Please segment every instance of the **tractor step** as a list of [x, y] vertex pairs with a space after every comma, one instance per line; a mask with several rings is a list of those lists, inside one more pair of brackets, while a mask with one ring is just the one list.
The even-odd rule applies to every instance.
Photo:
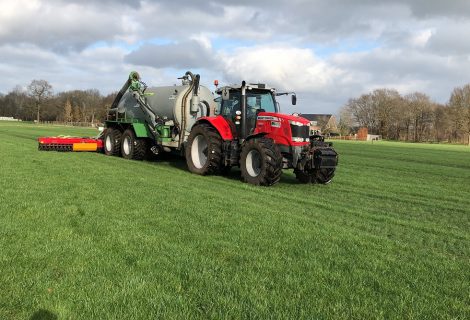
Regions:
[[102, 140], [97, 138], [79, 137], [68, 137], [61, 136], [57, 137], [38, 137], [38, 150], [45, 151], [61, 151], [65, 152], [72, 151], [85, 151], [94, 152], [102, 150], [103, 146]]

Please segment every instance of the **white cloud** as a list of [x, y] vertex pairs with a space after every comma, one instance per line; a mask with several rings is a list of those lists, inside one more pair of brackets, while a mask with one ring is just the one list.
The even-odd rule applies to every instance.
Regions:
[[310, 49], [292, 48], [276, 45], [260, 46], [239, 48], [233, 52], [229, 53], [225, 52], [218, 56], [227, 79], [241, 81], [243, 79], [256, 82], [266, 82], [280, 89], [290, 90], [315, 91], [321, 90], [326, 88], [334, 83], [335, 79], [341, 75], [341, 70], [328, 64], [314, 55]]
[[355, 1], [339, 0], [315, 0], [203, 1], [183, 0], [179, 1], [99, 0], [0, 0], [0, 72], [3, 76], [0, 82], [0, 91], [6, 92], [17, 84], [26, 85], [33, 79], [43, 78], [51, 82], [56, 90], [98, 88], [104, 93], [119, 89], [129, 71], [138, 69], [150, 85], [174, 83], [174, 79], [190, 67], [201, 73], [202, 81], [208, 84], [216, 77], [222, 82], [238, 82], [242, 80], [265, 82], [280, 89], [294, 90], [299, 93], [300, 111], [305, 112], [313, 108], [319, 112], [327, 112], [340, 107], [351, 97], [378, 87], [393, 87], [404, 92], [418, 90], [423, 91], [440, 102], [445, 102], [453, 88], [467, 83], [470, 64], [470, 8], [470, 0], [443, 1], [439, 0], [359, 0]]

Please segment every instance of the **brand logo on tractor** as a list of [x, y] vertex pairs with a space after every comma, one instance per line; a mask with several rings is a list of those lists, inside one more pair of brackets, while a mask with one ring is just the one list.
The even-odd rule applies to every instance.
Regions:
[[276, 121], [280, 121], [279, 118], [271, 116], [259, 116], [258, 115], [257, 120], [262, 120], [260, 121], [265, 120]]

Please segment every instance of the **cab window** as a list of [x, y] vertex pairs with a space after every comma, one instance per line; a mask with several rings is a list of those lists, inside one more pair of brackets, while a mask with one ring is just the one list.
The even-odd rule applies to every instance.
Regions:
[[225, 117], [230, 117], [235, 116], [235, 112], [238, 110], [241, 110], [240, 95], [240, 93], [230, 93], [230, 96], [228, 100], [222, 100], [221, 115]]

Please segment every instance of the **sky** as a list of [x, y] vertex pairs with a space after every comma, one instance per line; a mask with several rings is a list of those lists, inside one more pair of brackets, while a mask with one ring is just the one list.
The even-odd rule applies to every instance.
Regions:
[[322, 0], [237, 0], [204, 1], [188, 0], [155, 1], [121, 0], [0, 0], [0, 93], [7, 93], [17, 86], [25, 87], [34, 79], [48, 80], [55, 92], [78, 89], [97, 88], [103, 95], [119, 90], [131, 70], [138, 71], [146, 83], [152, 86], [171, 85], [179, 82], [175, 79], [189, 70], [201, 74], [201, 83], [213, 90], [213, 82], [216, 78], [220, 84], [233, 84], [243, 81], [265, 83], [282, 91], [296, 91], [298, 106], [291, 106], [288, 99], [281, 100], [282, 110], [286, 112], [317, 113], [336, 113], [350, 99], [379, 88], [395, 88], [402, 94], [418, 91], [426, 93], [436, 102], [446, 103], [453, 89], [470, 82], [470, 0], [464, 0]]

